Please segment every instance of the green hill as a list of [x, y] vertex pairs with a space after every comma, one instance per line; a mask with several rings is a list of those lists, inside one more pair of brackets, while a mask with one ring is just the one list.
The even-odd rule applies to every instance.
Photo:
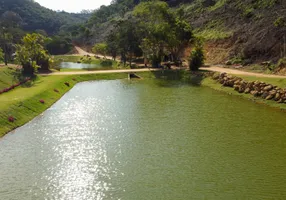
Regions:
[[21, 28], [22, 28], [26, 31], [43, 30], [49, 34], [54, 34], [58, 32], [63, 25], [69, 25], [82, 23], [86, 21], [90, 16], [89, 14], [77, 14], [62, 12], [56, 12], [52, 10], [46, 8], [37, 3], [32, 0], [0, 0], [0, 16], [8, 12], [12, 12], [16, 14], [19, 19]]
[[[209, 62], [216, 63], [221, 63], [230, 59], [236, 62], [251, 63], [271, 60], [275, 62], [280, 58], [286, 56], [286, 1], [284, 0], [188, 0], [165, 0], [173, 9], [181, 9], [185, 19], [190, 23], [196, 36], [204, 37], [207, 42], [205, 48], [208, 53], [207, 56]], [[115, 24], [122, 19], [127, 19], [129, 14], [137, 4], [144, 1], [136, 0], [116, 0], [109, 6], [103, 6], [94, 13], [89, 20], [86, 26], [90, 29], [91, 35], [87, 41], [87, 44], [91, 45], [98, 42], [104, 41], [108, 35], [113, 29]]]

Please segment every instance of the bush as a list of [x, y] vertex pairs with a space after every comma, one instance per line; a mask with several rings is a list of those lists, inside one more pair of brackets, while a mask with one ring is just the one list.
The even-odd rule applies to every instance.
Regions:
[[191, 71], [197, 71], [200, 67], [204, 65], [205, 58], [204, 53], [203, 46], [201, 42], [197, 43], [191, 53], [190, 58], [190, 62], [189, 67]]
[[46, 48], [50, 54], [55, 55], [59, 55], [66, 54], [72, 51], [73, 47], [73, 46], [71, 42], [68, 38], [62, 38], [58, 36], [54, 36], [46, 45]]
[[282, 27], [286, 25], [285, 19], [282, 17], [280, 17], [276, 19], [274, 23], [274, 26], [277, 27]]
[[112, 60], [104, 60], [100, 62], [100, 66], [101, 65], [104, 67], [111, 67], [113, 64]]
[[286, 57], [282, 58], [278, 61], [278, 66], [281, 66], [286, 67]]
[[0, 63], [4, 61], [4, 54], [2, 49], [0, 47]]

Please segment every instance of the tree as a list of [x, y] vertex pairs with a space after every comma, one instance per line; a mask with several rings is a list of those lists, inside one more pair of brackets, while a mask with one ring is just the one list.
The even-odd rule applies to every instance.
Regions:
[[164, 2], [154, 1], [156, 2], [147, 2], [141, 3], [134, 8], [133, 14], [136, 18], [138, 22], [139, 29], [143, 38], [141, 42], [141, 49], [143, 50], [144, 56], [151, 60], [154, 67], [157, 67], [161, 61], [161, 59], [164, 54], [164, 48], [167, 44], [170, 31], [171, 27], [167, 20], [168, 19], [172, 18], [168, 5]]
[[0, 47], [0, 63], [4, 61], [4, 54], [2, 49]]
[[197, 38], [195, 41], [195, 44], [193, 50], [191, 52], [190, 58], [190, 62], [189, 67], [191, 71], [196, 71], [202, 66], [203, 66], [205, 59], [203, 48], [203, 41], [201, 39]]
[[47, 42], [45, 46], [49, 53], [53, 55], [60, 55], [69, 53], [72, 50], [73, 46], [70, 39], [69, 38], [59, 37], [61, 36], [57, 36], [53, 37]]
[[23, 69], [23, 73], [28, 74], [33, 74], [36, 72], [38, 68], [41, 70], [49, 70], [52, 61], [50, 57], [44, 47], [44, 43], [47, 38], [39, 34], [34, 33], [32, 34], [27, 34], [22, 40], [22, 45], [16, 45], [16, 57], [19, 63], [22, 65]]
[[156, 67], [160, 64], [163, 56], [166, 55], [173, 54], [174, 57], [178, 57], [180, 52], [189, 41], [192, 37], [192, 31], [190, 25], [185, 21], [176, 13], [170, 9], [167, 3], [159, 1], [153, 1], [149, 2], [144, 2], [135, 7], [133, 14], [137, 20], [138, 27], [140, 34], [142, 38], [141, 43], [141, 48], [145, 56], [152, 61], [152, 65]]
[[129, 61], [129, 65], [131, 66], [132, 60], [135, 56], [136, 57], [142, 56], [142, 51], [140, 47], [141, 38], [138, 36], [136, 21], [131, 17], [128, 19], [119, 21], [116, 25], [115, 29], [108, 37], [107, 42], [109, 51], [114, 53], [116, 52], [120, 53], [121, 57], [122, 62], [123, 61], [124, 65], [126, 64], [127, 60]]
[[108, 54], [110, 54], [112, 56], [113, 60], [115, 60], [117, 55], [119, 51], [118, 39], [119, 37], [118, 38], [118, 33], [116, 31], [112, 31], [107, 37], [107, 40], [106, 41], [108, 49], [107, 48]]
[[12, 34], [11, 34], [4, 29], [3, 30], [0, 36], [0, 46], [3, 48], [4, 52], [4, 59], [5, 65], [8, 65], [9, 57], [10, 59], [13, 49], [13, 38]]
[[98, 43], [94, 45], [92, 49], [92, 52], [96, 54], [100, 54], [104, 56], [105, 58], [107, 53], [108, 47], [106, 43]]
[[3, 13], [0, 18], [0, 46], [4, 51], [4, 59], [5, 65], [7, 65], [9, 60], [10, 59], [13, 52], [13, 34], [11, 33], [17, 32], [16, 30], [21, 20], [20, 16], [15, 13], [11, 11], [7, 11]]

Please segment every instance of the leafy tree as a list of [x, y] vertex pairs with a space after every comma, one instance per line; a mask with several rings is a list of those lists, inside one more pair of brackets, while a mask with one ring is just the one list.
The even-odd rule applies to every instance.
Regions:
[[11, 11], [5, 11], [0, 17], [0, 46], [4, 51], [4, 61], [6, 66], [11, 58], [11, 56], [13, 52], [13, 43], [18, 41], [14, 41], [14, 39], [13, 35], [17, 36], [19, 23], [21, 22], [21, 20], [20, 16], [15, 13]]
[[99, 44], [95, 44], [92, 49], [92, 52], [96, 54], [100, 54], [104, 56], [105, 58], [108, 50], [108, 47], [106, 43], [97, 43]]
[[4, 60], [4, 54], [2, 49], [0, 47], [0, 62], [3, 62]]
[[195, 42], [195, 44], [193, 50], [191, 52], [190, 58], [190, 62], [189, 67], [191, 71], [196, 71], [202, 66], [203, 66], [205, 58], [204, 53], [203, 47], [203, 43], [201, 39], [197, 39]]
[[73, 49], [73, 46], [71, 40], [69, 38], [59, 37], [61, 36], [56, 36], [54, 37], [53, 37], [49, 40], [48, 41], [45, 46], [46, 46], [46, 48], [50, 54], [55, 55], [67, 54], [68, 53]]
[[108, 47], [109, 51], [115, 54], [116, 52], [120, 53], [121, 57], [121, 59], [124, 63], [124, 65], [125, 65], [128, 59], [130, 66], [131, 66], [132, 59], [135, 57], [142, 56], [142, 51], [140, 47], [140, 42], [141, 40], [137, 32], [137, 28], [136, 21], [132, 18], [130, 18], [126, 20], [122, 20], [118, 22], [114, 31], [109, 36], [107, 40]]
[[141, 48], [144, 54], [144, 56], [151, 60], [153, 66], [158, 66], [161, 61], [163, 56], [171, 54], [176, 58], [177, 58], [180, 52], [186, 44], [188, 44], [190, 39], [192, 38], [192, 31], [190, 25], [185, 21], [176, 13], [170, 9], [167, 3], [159, 1], [153, 1], [149, 2], [144, 2], [140, 4], [134, 8], [133, 15], [136, 17], [139, 31], [142, 38], [141, 43]]
[[38, 68], [41, 70], [48, 70], [50, 66], [52, 61], [50, 57], [44, 47], [45, 41], [47, 38], [39, 34], [34, 33], [32, 34], [27, 34], [22, 40], [22, 45], [16, 45], [16, 57], [19, 63], [22, 65], [23, 69], [23, 73], [28, 74], [33, 74], [36, 72]]
[[169, 35], [171, 27], [171, 24], [166, 20], [172, 18], [167, 4], [163, 2], [155, 1], [157, 2], [149, 2], [141, 3], [137, 6], [135, 8], [133, 13], [138, 21], [139, 29], [143, 38], [141, 42], [141, 47], [143, 51], [145, 57], [151, 60], [153, 66], [157, 66], [161, 61], [161, 59], [164, 54], [165, 47], [168, 40]]
[[2, 47], [4, 51], [4, 59], [5, 65], [8, 65], [9, 58], [10, 58], [13, 51], [13, 38], [12, 34], [11, 34], [4, 29], [1, 35], [0, 36], [0, 47]]
[[119, 46], [118, 42], [119, 36], [118, 32], [114, 31], [112, 31], [108, 36], [106, 41], [107, 45], [107, 49], [108, 55], [109, 53], [112, 57], [114, 61], [115, 60], [117, 55], [119, 51]]

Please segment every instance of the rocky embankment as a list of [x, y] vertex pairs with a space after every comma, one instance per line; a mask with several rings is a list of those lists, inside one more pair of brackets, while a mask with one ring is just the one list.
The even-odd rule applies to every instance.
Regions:
[[219, 74], [215, 73], [212, 77], [213, 79], [217, 81], [224, 86], [234, 88], [234, 90], [240, 93], [251, 94], [255, 97], [260, 97], [267, 100], [272, 100], [277, 102], [278, 103], [286, 103], [286, 88], [283, 89], [278, 87], [271, 84], [268, 84], [264, 82], [258, 81], [248, 81], [244, 80], [241, 78], [224, 73]]

